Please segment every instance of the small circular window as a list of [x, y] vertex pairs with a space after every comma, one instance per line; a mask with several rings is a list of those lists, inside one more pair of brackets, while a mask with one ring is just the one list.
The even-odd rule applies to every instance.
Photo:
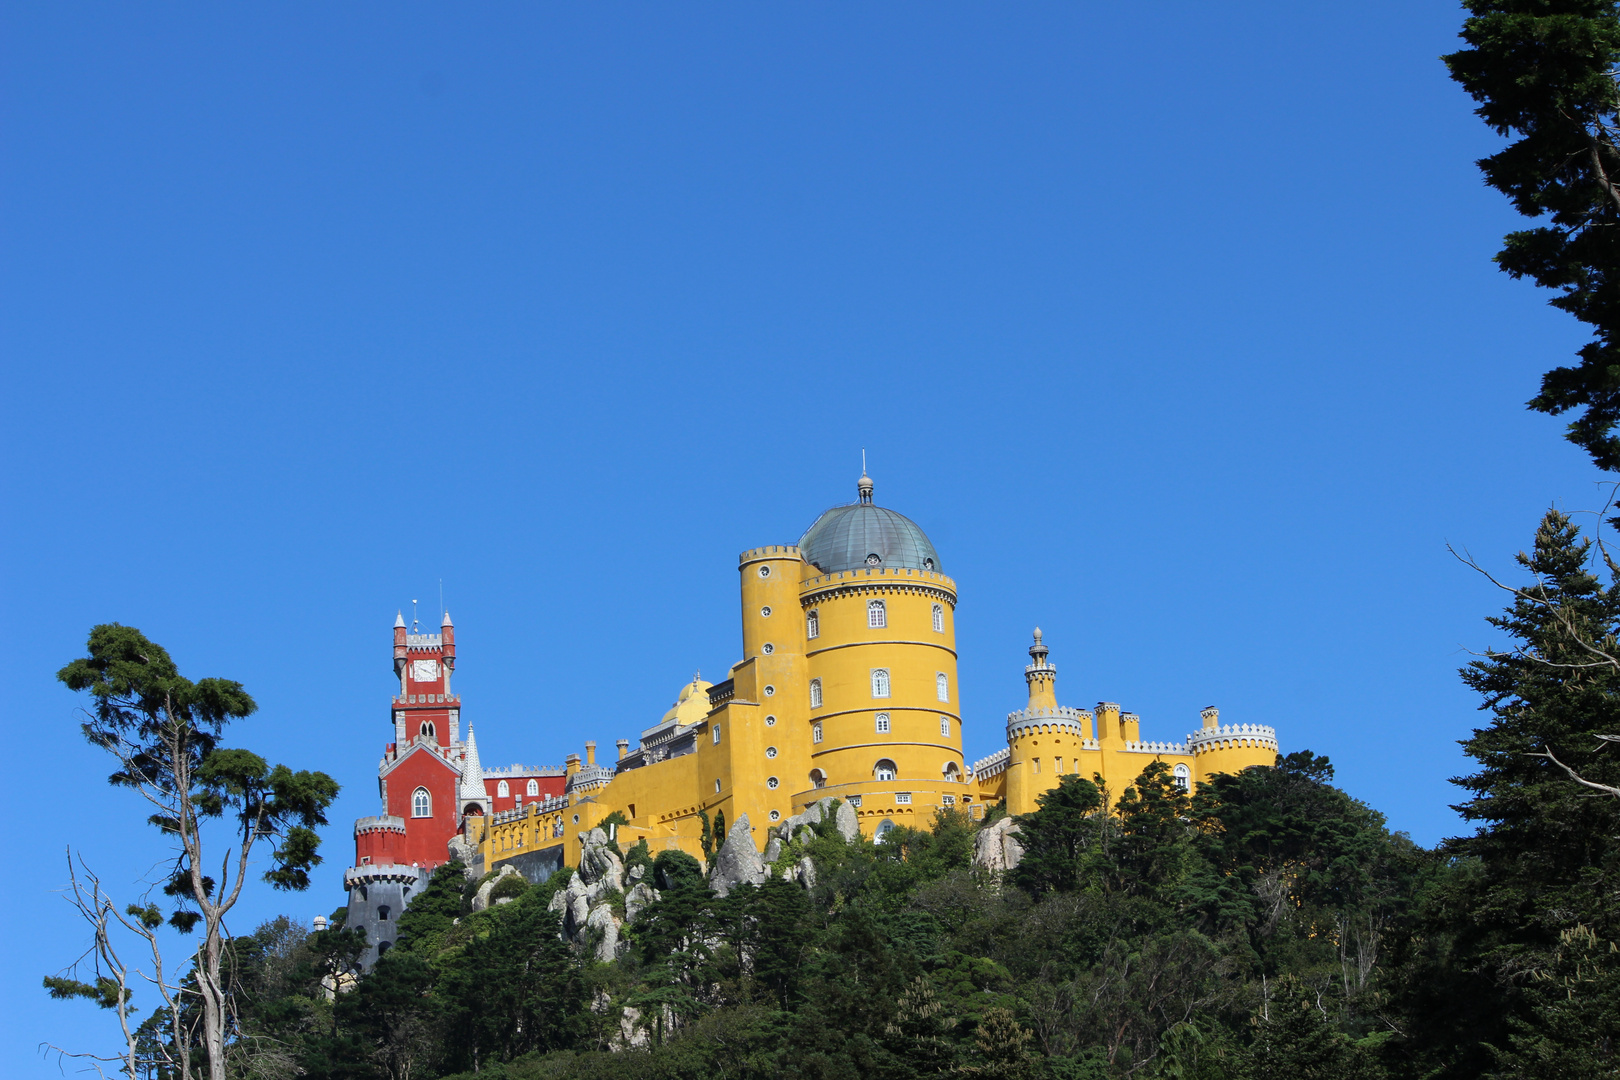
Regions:
[[778, 810], [771, 810], [769, 813], [770, 820], [774, 822], [780, 820], [781, 816], [781, 812]]
[[882, 560], [880, 556], [876, 553], [869, 553], [865, 560], [868, 566], [877, 566], [881, 564]]
[[760, 615], [763, 617], [769, 617], [772, 613], [772, 608], [769, 606], [765, 606], [760, 609]]
[[758, 576], [761, 578], [768, 578], [771, 573], [771, 569], [769, 565], [761, 565], [758, 569]]
[[766, 749], [765, 754], [767, 758], [772, 759], [776, 758], [778, 755], [778, 751], [776, 747], [772, 746]]
[[924, 559], [924, 569], [931, 571], [935, 569], [935, 561], [930, 557]]
[[773, 790], [778, 789], [780, 782], [778, 778], [774, 776], [767, 778], [766, 784], [767, 788]]
[[775, 686], [767, 685], [764, 689], [765, 696], [770, 697], [775, 695]]
[[580, 818], [578, 814], [574, 814], [572, 818], [572, 822], [576, 825], [580, 823]]
[[762, 647], [762, 651], [764, 654], [769, 655], [774, 653], [774, 645], [771, 643], [765, 643]]
[[767, 715], [764, 722], [767, 727], [771, 727], [775, 726], [777, 719], [774, 715]]

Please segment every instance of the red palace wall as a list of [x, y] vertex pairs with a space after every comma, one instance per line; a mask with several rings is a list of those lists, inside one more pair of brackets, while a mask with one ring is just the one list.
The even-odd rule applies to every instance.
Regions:
[[[456, 797], [457, 775], [449, 766], [430, 752], [418, 751], [405, 759], [386, 776], [386, 814], [404, 819], [407, 831], [404, 837], [394, 834], [381, 841], [393, 862], [433, 868], [449, 860], [448, 842], [459, 830], [459, 810]], [[413, 795], [418, 787], [425, 787], [431, 796], [431, 817], [423, 818], [412, 817]], [[370, 854], [361, 847], [362, 836], [357, 836], [357, 855]], [[374, 855], [372, 861], [377, 864], [385, 860]]]
[[[492, 813], [498, 813], [514, 809], [517, 803], [517, 796], [521, 794], [525, 805], [540, 801], [546, 798], [560, 798], [564, 793], [567, 780], [566, 774], [548, 776], [492, 778], [486, 777], [484, 782]], [[497, 795], [500, 779], [505, 779], [511, 792], [505, 797]], [[527, 784], [531, 778], [537, 782], [539, 794], [534, 796], [527, 795]]]

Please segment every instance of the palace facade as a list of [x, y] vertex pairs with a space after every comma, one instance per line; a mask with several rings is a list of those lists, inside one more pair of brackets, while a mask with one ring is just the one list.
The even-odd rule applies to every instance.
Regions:
[[874, 504], [872, 480], [860, 477], [857, 502], [828, 509], [795, 544], [752, 548], [738, 557], [742, 657], [718, 684], [696, 679], [682, 688], [672, 708], [634, 740], [618, 738], [612, 761], [599, 761], [594, 740], [556, 767], [484, 769], [470, 723], [461, 737], [461, 700], [450, 688], [455, 662], [454, 627], [447, 613], [438, 634], [411, 633], [401, 615], [394, 626], [393, 736], [378, 767], [383, 813], [355, 823], [356, 860], [347, 874], [351, 925], [365, 925], [375, 950], [393, 941], [392, 921], [433, 868], [456, 855], [484, 872], [508, 861], [532, 880], [578, 860], [582, 836], [614, 814], [620, 848], [644, 838], [655, 851], [673, 847], [701, 856], [705, 828], [717, 844], [745, 814], [758, 843], [770, 825], [829, 795], [854, 805], [862, 831], [877, 840], [895, 826], [927, 827], [942, 807], [979, 817], [995, 802], [1017, 815], [1035, 810], [1037, 796], [1069, 773], [1099, 777], [1117, 793], [1154, 760], [1164, 761], [1188, 789], [1215, 774], [1274, 763], [1278, 743], [1272, 727], [1221, 724], [1215, 708], [1203, 709], [1197, 729], [1179, 741], [1142, 741], [1139, 718], [1106, 701], [1089, 710], [1059, 705], [1050, 654], [1037, 628], [1024, 672], [1029, 704], [1006, 718], [1006, 747], [973, 763], [965, 761], [957, 679], [956, 586], [923, 530], [906, 516]]

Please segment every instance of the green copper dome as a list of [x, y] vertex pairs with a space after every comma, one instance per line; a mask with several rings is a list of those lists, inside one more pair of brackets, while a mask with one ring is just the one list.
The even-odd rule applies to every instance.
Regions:
[[863, 474], [860, 483], [860, 503], [831, 508], [824, 512], [799, 540], [798, 545], [804, 558], [825, 574], [876, 566], [909, 568], [928, 571], [941, 571], [940, 560], [933, 546], [918, 525], [902, 514], [872, 504], [872, 482]]

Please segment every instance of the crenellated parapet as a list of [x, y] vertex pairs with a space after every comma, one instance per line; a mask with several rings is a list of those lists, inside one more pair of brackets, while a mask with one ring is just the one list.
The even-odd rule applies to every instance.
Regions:
[[403, 817], [392, 815], [377, 815], [356, 819], [353, 833], [357, 836], [381, 832], [392, 832], [402, 835], [406, 834], [406, 822]]
[[982, 782], [987, 781], [1004, 772], [1007, 768], [1010, 761], [1010, 749], [1004, 748], [978, 760], [973, 765], [972, 773], [975, 780]]
[[528, 803], [510, 810], [498, 812], [491, 816], [490, 822], [492, 827], [524, 820], [532, 816], [542, 815], [559, 811], [566, 808], [569, 804], [567, 797], [547, 797], [540, 800]]
[[1159, 755], [1168, 754], [1185, 756], [1193, 752], [1187, 743], [1173, 743], [1157, 741], [1127, 741], [1124, 745], [1124, 752]]
[[1091, 738], [1093, 715], [1090, 710], [1058, 706], [1052, 707], [1028, 708], [1007, 714], [1007, 737], [1009, 741], [1031, 734], [1063, 732], [1085, 739]]
[[583, 794], [604, 788], [615, 776], [617, 771], [615, 767], [590, 764], [582, 766], [570, 776], [567, 786], [568, 794]]
[[1276, 752], [1278, 745], [1275, 729], [1266, 725], [1235, 724], [1205, 728], [1187, 737], [1187, 746], [1194, 755], [1229, 749], [1248, 748], [1263, 749]]
[[345, 887], [351, 889], [381, 884], [414, 885], [426, 877], [427, 873], [423, 868], [407, 865], [391, 864], [366, 864], [348, 868], [345, 872], [344, 879]]
[[897, 566], [878, 566], [830, 573], [804, 579], [800, 584], [802, 605], [807, 608], [840, 595], [901, 591], [923, 593], [945, 601], [954, 607], [957, 599], [957, 589], [954, 580], [940, 572]]

